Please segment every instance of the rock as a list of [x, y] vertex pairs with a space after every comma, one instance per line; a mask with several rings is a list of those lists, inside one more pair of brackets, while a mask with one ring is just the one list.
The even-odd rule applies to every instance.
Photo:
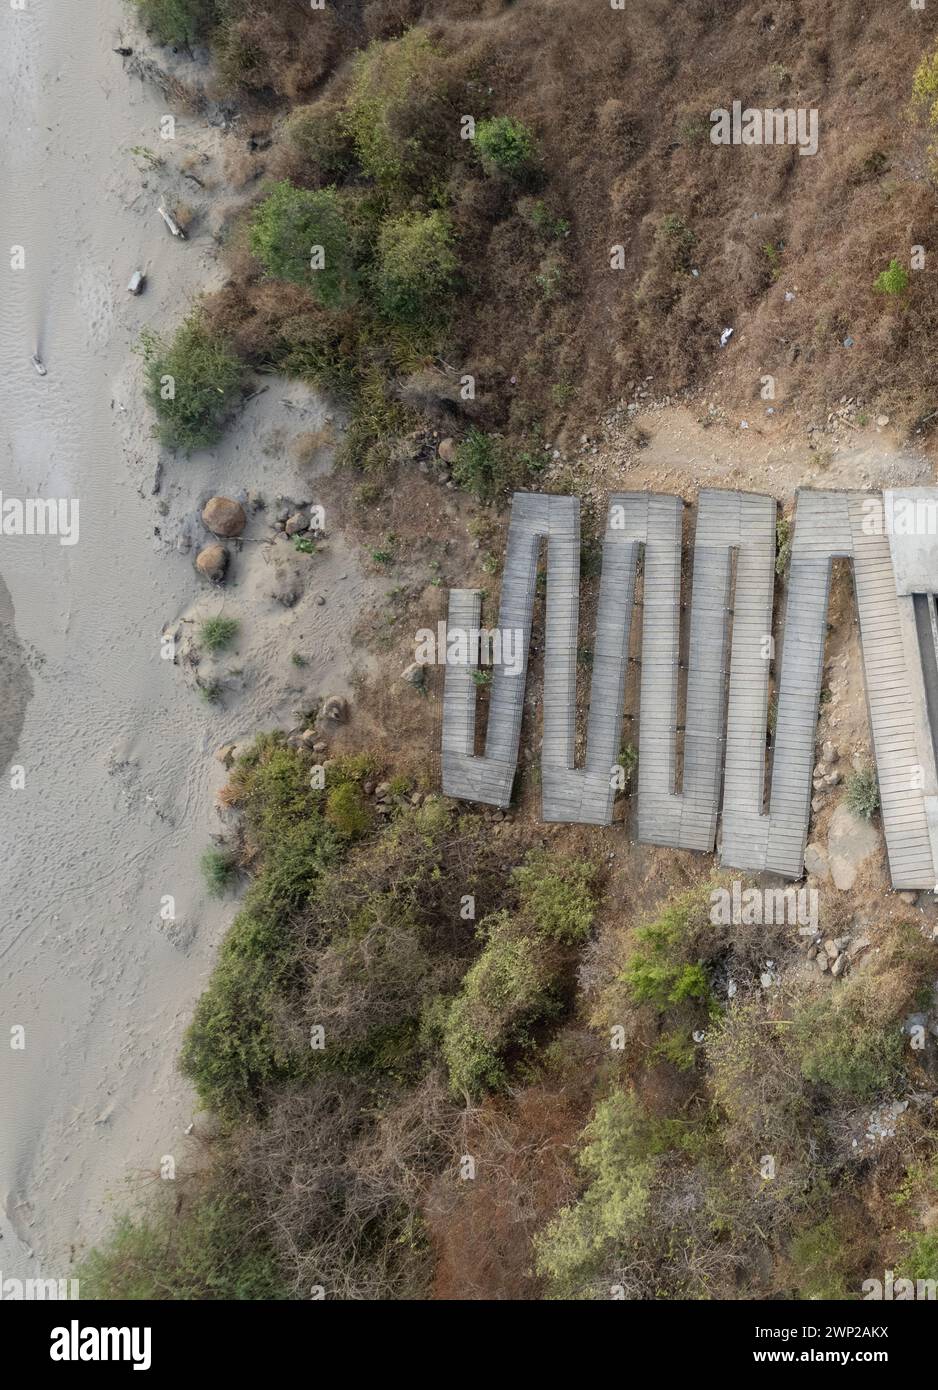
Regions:
[[871, 946], [871, 939], [862, 935], [861, 937], [853, 938], [846, 949], [846, 955], [850, 961], [854, 959]]
[[318, 735], [314, 729], [306, 729], [301, 736], [303, 742], [315, 750]]
[[327, 743], [323, 741], [319, 741], [313, 745], [313, 752], [322, 753], [326, 751], [328, 747]]
[[835, 959], [831, 967], [831, 972], [834, 977], [838, 977], [842, 974], [846, 967], [848, 958], [844, 953], [840, 953]]
[[823, 809], [824, 802], [823, 798], [819, 796], [815, 796], [812, 800], [811, 805], [812, 812], [816, 814]]
[[374, 784], [369, 781], [363, 782], [362, 788], [364, 795], [371, 796], [374, 791]]
[[286, 521], [284, 529], [288, 536], [296, 535], [309, 529], [309, 515], [300, 511], [291, 515]]
[[444, 463], [451, 464], [454, 460], [456, 455], [457, 447], [455, 440], [451, 437], [447, 437], [440, 441], [437, 451], [439, 457]]
[[846, 804], [841, 803], [835, 810], [830, 823], [827, 845], [831, 872], [835, 886], [843, 892], [853, 886], [860, 868], [879, 847], [879, 836], [872, 824], [853, 817]]
[[216, 542], [204, 547], [197, 556], [195, 563], [198, 572], [214, 583], [220, 583], [224, 580], [229, 562], [229, 551], [222, 545]]
[[385, 781], [378, 784], [375, 790], [375, 795], [378, 800], [382, 800], [387, 797], [390, 792], [390, 783]]
[[917, 893], [911, 891], [906, 890], [898, 892], [899, 900], [909, 905], [914, 905], [917, 900]]
[[348, 717], [348, 705], [344, 697], [338, 696], [329, 696], [324, 701], [320, 713], [320, 718], [336, 723], [344, 723]]
[[301, 596], [302, 589], [296, 584], [283, 583], [271, 592], [271, 597], [283, 606], [288, 608], [294, 606]]
[[834, 940], [829, 939], [824, 942], [824, 949], [830, 962], [834, 962], [840, 953], [838, 948]]
[[230, 498], [215, 496], [208, 501], [202, 511], [202, 519], [207, 528], [216, 535], [226, 537], [235, 537], [241, 535], [246, 524], [246, 514], [240, 503]]
[[878, 427], [883, 428], [887, 426], [890, 422], [890, 416], [883, 414], [877, 416], [876, 423]]
[[316, 602], [318, 606], [324, 606], [326, 601], [324, 596], [320, 594], [316, 597]]
[[425, 667], [421, 663], [413, 662], [405, 668], [401, 675], [401, 679], [415, 687], [419, 687], [424, 684], [425, 676]]
[[830, 878], [830, 871], [827, 853], [821, 844], [814, 842], [807, 845], [805, 850], [804, 861], [805, 871], [824, 881]]
[[215, 759], [227, 768], [231, 766], [237, 745], [234, 743], [229, 743], [219, 747], [214, 754]]
[[842, 774], [839, 770], [835, 770], [824, 777], [824, 785], [827, 787], [832, 787], [840, 784], [842, 780]]
[[816, 957], [816, 963], [820, 971], [823, 973], [827, 972], [830, 967], [830, 962], [827, 955], [824, 951], [819, 951]]
[[818, 947], [813, 943], [809, 945], [807, 952], [807, 956], [809, 960], [813, 960], [817, 957], [818, 951]]
[[838, 753], [833, 743], [829, 741], [825, 741], [822, 746], [822, 752], [821, 761], [828, 766], [834, 764], [838, 759]]

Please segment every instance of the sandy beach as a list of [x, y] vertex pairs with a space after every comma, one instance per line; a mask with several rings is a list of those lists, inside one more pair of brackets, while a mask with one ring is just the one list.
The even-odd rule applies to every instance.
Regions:
[[[308, 692], [345, 693], [353, 672], [348, 636], [375, 587], [336, 537], [319, 561], [317, 585], [330, 599], [285, 606], [269, 596], [270, 519], [255, 511], [233, 566], [235, 584], [221, 593], [201, 584], [193, 568], [200, 505], [214, 493], [313, 498], [314, 470], [297, 464], [290, 440], [323, 427], [327, 408], [299, 387], [275, 381], [250, 402], [218, 450], [162, 461], [140, 393], [140, 360], [131, 351], [142, 327], [172, 328], [197, 292], [222, 277], [208, 216], [186, 244], [169, 237], [156, 211], [169, 172], [143, 173], [133, 147], [160, 148], [159, 121], [169, 108], [157, 90], [128, 73], [113, 49], [130, 31], [120, 0], [49, 0], [26, 11], [4, 11], [0, 46], [4, 245], [24, 247], [24, 269], [4, 268], [0, 332], [0, 486], [5, 496], [80, 499], [80, 542], [66, 547], [50, 535], [0, 536], [0, 665], [3, 855], [0, 864], [0, 1033], [25, 1028], [25, 1048], [0, 1048], [0, 1265], [5, 1275], [64, 1277], [72, 1260], [145, 1185], [166, 1153], [185, 1164], [195, 1103], [175, 1064], [179, 1041], [234, 905], [207, 898], [198, 870], [199, 852], [221, 828], [213, 797], [225, 774], [211, 754], [221, 744], [285, 721]], [[218, 707], [201, 704], [181, 667], [161, 658], [161, 635], [220, 608], [242, 620], [235, 677]], [[186, 145], [204, 154], [210, 133], [198, 118], [177, 114], [176, 141], [164, 160], [169, 171]], [[125, 292], [129, 274], [138, 266], [148, 273], [147, 292], [137, 300]], [[289, 659], [295, 648], [311, 655], [302, 681]], [[159, 913], [167, 894], [176, 904], [171, 931]], [[28, 360], [37, 347], [49, 369], [41, 379]]]

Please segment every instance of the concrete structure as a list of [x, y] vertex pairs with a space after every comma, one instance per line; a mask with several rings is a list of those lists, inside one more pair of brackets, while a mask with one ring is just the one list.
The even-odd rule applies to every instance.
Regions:
[[[506, 806], [516, 770], [540, 542], [547, 541], [542, 774], [544, 819], [604, 824], [611, 822], [636, 583], [641, 568], [643, 593], [637, 826], [640, 841], [680, 848], [713, 851], [722, 803], [722, 864], [800, 878], [808, 830], [832, 561], [844, 557], [853, 563], [868, 705], [890, 870], [895, 888], [935, 888], [938, 877], [938, 530], [938, 489], [889, 494], [802, 491], [797, 500], [777, 688], [777, 709], [768, 801], [766, 748], [775, 556], [775, 503], [770, 497], [710, 489], [699, 494], [687, 642], [685, 714], [681, 725], [681, 578], [683, 502], [675, 497], [643, 493], [614, 494], [607, 515], [584, 763], [575, 767], [574, 749], [579, 580], [579, 516], [577, 499], [524, 493], [514, 495], [498, 628], [518, 632], [525, 656], [517, 676], [495, 667], [484, 756], [475, 756], [475, 663], [446, 667], [443, 722], [443, 789], [449, 795]], [[454, 590], [450, 594], [449, 628], [480, 626], [481, 600], [478, 591]], [[915, 518], [935, 517], [935, 534], [916, 531]], [[683, 731], [683, 766], [678, 776], [679, 735]]]

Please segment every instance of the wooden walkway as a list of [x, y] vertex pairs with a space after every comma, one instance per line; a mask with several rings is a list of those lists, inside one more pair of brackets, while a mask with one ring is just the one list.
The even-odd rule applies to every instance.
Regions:
[[[736, 566], [737, 618], [734, 622], [729, 697], [733, 746], [740, 764], [734, 770], [734, 784], [742, 779], [742, 759], [748, 762], [752, 747], [742, 748], [743, 734], [761, 720], [764, 740], [768, 661], [760, 658], [771, 623], [775, 506], [772, 498], [726, 490], [704, 490], [699, 495], [692, 578], [682, 790], [676, 791], [681, 538], [679, 509], [646, 545], [639, 765], [639, 839], [644, 842], [708, 851], [714, 846], [723, 772], [729, 645], [728, 637], [734, 558]], [[761, 774], [753, 765], [750, 776], [761, 786]]]
[[911, 691], [888, 536], [869, 533], [864, 523], [870, 495], [861, 493], [803, 491], [798, 494], [778, 689], [769, 815], [755, 814], [751, 792], [738, 802], [732, 750], [728, 750], [721, 859], [725, 865], [752, 870], [767, 870], [792, 878], [801, 878], [810, 817], [817, 722], [823, 673], [831, 567], [834, 558], [850, 558], [853, 562], [867, 701], [881, 801], [882, 818], [892, 882], [896, 888], [934, 888], [936, 880], [924, 796], [915, 773], [919, 761]]
[[892, 881], [897, 887], [935, 889], [937, 880], [929, 833], [913, 707], [913, 688], [908, 675], [889, 540], [881, 526], [876, 534], [864, 526], [864, 494], [851, 494], [849, 504], [855, 577], [868, 706], [881, 802], [881, 812]]
[[[579, 592], [579, 505], [576, 499], [518, 493], [513, 502], [497, 630], [513, 632], [522, 660], [519, 674], [495, 666], [484, 756], [474, 756], [477, 659], [445, 669], [443, 712], [443, 790], [448, 795], [504, 807], [509, 804], [517, 762], [540, 541], [547, 540], [541, 816], [547, 821], [610, 823], [614, 796], [611, 775], [620, 747], [624, 689], [639, 559], [644, 565], [638, 788], [638, 837], [642, 842], [706, 851], [713, 849], [722, 799], [721, 861], [725, 866], [801, 878], [809, 821], [832, 560], [843, 556], [853, 561], [869, 711], [890, 869], [894, 887], [935, 889], [936, 873], [924, 794], [916, 781], [922, 731], [916, 715], [908, 631], [903, 628], [888, 538], [868, 525], [869, 494], [803, 491], [798, 495], [779, 676], [769, 806], [764, 806], [775, 543], [775, 502], [768, 496], [706, 489], [699, 496], [693, 564], [682, 785], [676, 788], [679, 706], [682, 500], [644, 492], [613, 495], [605, 531], [584, 767], [575, 768], [575, 698]], [[448, 628], [479, 629], [482, 600], [479, 591], [452, 590]]]

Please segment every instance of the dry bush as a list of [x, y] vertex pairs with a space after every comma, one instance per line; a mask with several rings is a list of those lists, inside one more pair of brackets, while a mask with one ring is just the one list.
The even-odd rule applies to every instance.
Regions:
[[216, 59], [222, 80], [228, 87], [245, 89], [263, 98], [295, 102], [309, 96], [329, 73], [340, 50], [343, 31], [342, 21], [333, 5], [315, 11], [299, 0], [268, 0], [264, 3], [243, 0], [231, 16], [224, 21], [214, 40]]
[[[590, 1066], [583, 1066], [578, 1080], [549, 1081], [513, 1091], [506, 1100], [482, 1104], [465, 1112], [451, 1167], [432, 1184], [425, 1210], [435, 1256], [434, 1298], [455, 1300], [536, 1298], [540, 1287], [533, 1273], [533, 1234], [553, 1212], [575, 1196], [578, 1184], [571, 1150], [588, 1111]], [[475, 1178], [462, 1180], [456, 1161], [466, 1154], [475, 1161]], [[571, 1043], [571, 1056], [579, 1049]]]
[[330, 423], [316, 430], [302, 432], [295, 437], [292, 448], [297, 462], [301, 467], [310, 467], [316, 462], [317, 458], [323, 451], [334, 447], [336, 443], [336, 436], [334, 428]]
[[297, 1294], [308, 1297], [313, 1286], [323, 1286], [329, 1299], [377, 1300], [419, 1298], [425, 1294], [430, 1272], [421, 1236], [418, 1206], [424, 1185], [440, 1163], [451, 1141], [452, 1110], [438, 1081], [432, 1075], [412, 1091], [377, 1108], [370, 1085], [339, 1076], [332, 1076], [280, 1094], [271, 1106], [264, 1126], [247, 1129], [238, 1137], [235, 1157], [241, 1182], [263, 1218], [264, 1227]]
[[242, 190], [250, 183], [257, 179], [263, 171], [263, 162], [257, 151], [253, 150], [250, 145], [235, 137], [229, 137], [225, 140], [223, 152], [223, 166], [225, 178], [228, 184], [238, 190]]

